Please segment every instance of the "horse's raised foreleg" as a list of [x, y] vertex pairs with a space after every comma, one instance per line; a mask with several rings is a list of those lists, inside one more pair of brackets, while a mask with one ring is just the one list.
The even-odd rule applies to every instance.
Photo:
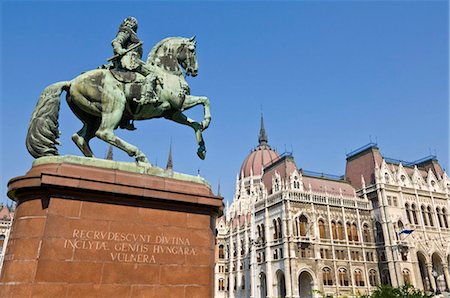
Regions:
[[109, 113], [102, 113], [102, 120], [99, 128], [95, 134], [97, 137], [122, 150], [126, 152], [130, 156], [136, 156], [136, 161], [140, 162], [149, 163], [147, 158], [142, 151], [140, 151], [137, 147], [126, 142], [114, 134], [114, 129], [118, 124], [121, 119], [122, 115], [123, 109], [117, 109]]
[[[209, 126], [211, 119], [210, 107], [210, 103], [208, 98], [204, 96], [199, 96], [187, 95], [184, 102], [181, 110], [183, 111], [191, 108], [200, 104], [203, 105], [204, 111], [204, 118], [202, 122], [200, 123], [201, 125], [201, 130], [205, 130]], [[192, 122], [194, 122], [193, 119]]]
[[181, 112], [176, 112], [166, 118], [173, 120], [178, 123], [190, 126], [194, 129], [198, 145], [199, 145], [197, 152], [197, 154], [201, 160], [205, 159], [206, 153], [206, 149], [202, 134], [202, 124], [195, 121], [189, 118]]

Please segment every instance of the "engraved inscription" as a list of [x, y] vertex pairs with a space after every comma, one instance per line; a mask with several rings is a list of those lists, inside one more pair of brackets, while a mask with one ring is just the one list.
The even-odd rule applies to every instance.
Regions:
[[109, 253], [109, 261], [125, 263], [156, 263], [158, 255], [166, 254], [171, 255], [178, 255], [193, 256], [197, 255], [196, 249], [192, 247], [190, 239], [186, 237], [175, 237], [164, 234], [146, 234], [124, 233], [107, 231], [75, 229], [72, 232], [71, 237], [64, 240], [64, 248], [76, 250], [84, 250], [92, 252], [105, 252]]

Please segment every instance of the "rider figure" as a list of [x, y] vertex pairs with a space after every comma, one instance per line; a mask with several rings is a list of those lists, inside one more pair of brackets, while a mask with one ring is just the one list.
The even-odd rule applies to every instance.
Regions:
[[[122, 23], [116, 36], [113, 40], [112, 43], [114, 54], [117, 58], [113, 60], [113, 68], [121, 70], [131, 71], [139, 73], [145, 76], [145, 82], [140, 100], [134, 99], [138, 104], [155, 103], [158, 101], [157, 97], [154, 91], [156, 87], [157, 78], [149, 69], [145, 67], [145, 64], [142, 60], [142, 43], [136, 34], [138, 27], [138, 23], [135, 17], [127, 17]], [[121, 123], [121, 127], [131, 130], [135, 130], [133, 123], [128, 121], [125, 123]]]

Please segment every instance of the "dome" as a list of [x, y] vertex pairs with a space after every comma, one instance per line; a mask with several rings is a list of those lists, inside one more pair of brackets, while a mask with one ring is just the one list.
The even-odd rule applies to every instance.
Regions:
[[261, 125], [260, 132], [258, 140], [259, 144], [247, 157], [242, 164], [240, 173], [244, 176], [240, 178], [249, 177], [253, 172], [253, 175], [258, 176], [262, 175], [262, 171], [264, 167], [271, 163], [279, 158], [279, 154], [267, 144], [267, 136], [265, 132], [264, 125], [263, 117], [261, 115]]

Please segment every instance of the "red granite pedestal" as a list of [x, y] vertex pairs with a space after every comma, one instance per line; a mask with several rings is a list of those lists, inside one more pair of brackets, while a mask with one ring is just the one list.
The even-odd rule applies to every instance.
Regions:
[[213, 297], [214, 241], [214, 220], [222, 207], [222, 198], [214, 196], [206, 183], [124, 171], [62, 162], [36, 165], [24, 176], [10, 180], [8, 195], [18, 203], [0, 280], [0, 297], [207, 297]]

